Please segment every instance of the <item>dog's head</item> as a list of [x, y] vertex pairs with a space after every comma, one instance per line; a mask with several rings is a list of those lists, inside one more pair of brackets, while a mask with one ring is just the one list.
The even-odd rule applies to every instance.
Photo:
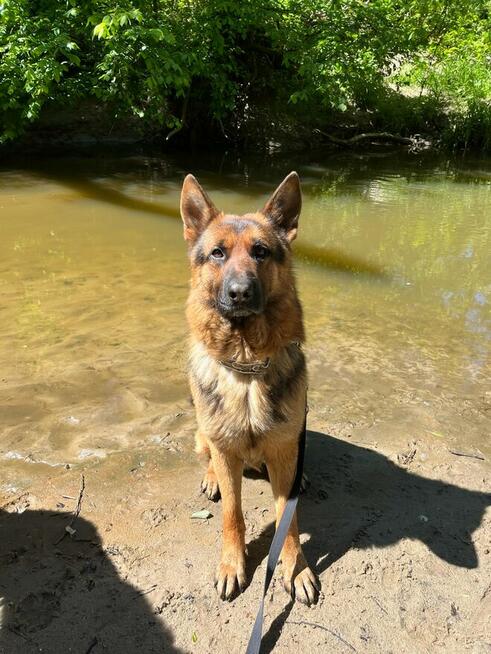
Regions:
[[284, 284], [289, 282], [290, 244], [296, 237], [301, 206], [301, 191], [298, 174], [292, 171], [281, 183], [261, 211], [240, 216], [223, 213], [217, 209], [193, 175], [187, 175], [184, 181], [181, 198], [181, 213], [184, 224], [184, 236], [190, 247], [190, 255], [193, 274], [193, 288], [198, 288], [210, 307], [217, 311], [222, 317], [231, 321], [239, 321], [248, 317], [262, 314], [268, 305], [278, 294], [286, 291]]

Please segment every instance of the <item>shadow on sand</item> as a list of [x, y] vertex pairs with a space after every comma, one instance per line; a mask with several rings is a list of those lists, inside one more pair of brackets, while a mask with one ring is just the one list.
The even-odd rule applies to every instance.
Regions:
[[110, 553], [103, 551], [97, 529], [88, 520], [77, 518], [77, 532], [73, 539], [67, 537], [57, 543], [73, 515], [64, 512], [32, 511], [27, 510], [23, 514], [0, 512], [0, 563], [2, 571], [0, 581], [0, 653], [5, 654], [33, 654], [41, 651], [50, 654], [96, 654], [101, 651], [128, 654], [139, 652], [147, 654], [180, 654], [181, 650], [173, 646], [173, 637], [157, 620], [145, 598], [138, 590], [120, 578], [110, 558]]
[[[471, 537], [480, 524], [486, 509], [491, 503], [491, 494], [473, 491], [436, 480], [424, 478], [396, 465], [384, 456], [369, 449], [355, 445], [321, 433], [308, 431], [305, 468], [313, 483], [312, 488], [300, 499], [299, 520], [301, 531], [310, 534], [312, 538], [303, 546], [307, 558], [319, 575], [354, 546], [358, 549], [384, 548], [403, 539], [420, 540], [436, 555], [451, 565], [470, 569], [478, 567], [477, 553]], [[267, 554], [274, 528], [270, 524], [258, 537], [248, 544], [251, 572]], [[293, 607], [290, 601], [264, 635], [261, 654], [270, 654]]]

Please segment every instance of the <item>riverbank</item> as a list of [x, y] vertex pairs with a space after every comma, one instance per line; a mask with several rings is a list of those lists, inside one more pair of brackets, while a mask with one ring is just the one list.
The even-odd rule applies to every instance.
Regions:
[[[210, 502], [198, 491], [201, 471], [192, 460], [192, 409], [176, 412], [172, 428], [158, 416], [144, 420], [151, 445], [144, 450], [122, 453], [63, 469], [48, 470], [25, 494], [2, 494], [0, 526], [4, 535], [1, 542], [3, 613], [4, 626], [0, 632], [0, 650], [12, 654], [117, 651], [226, 653], [244, 651], [261, 595], [266, 553], [272, 538], [273, 506], [269, 484], [263, 480], [244, 479], [244, 507], [248, 547], [249, 588], [231, 604], [221, 602], [213, 589], [212, 578], [220, 547], [221, 505]], [[266, 604], [264, 652], [295, 653], [298, 648], [333, 652], [482, 653], [489, 651], [491, 595], [489, 583], [491, 568], [489, 507], [489, 465], [470, 444], [466, 451], [445, 447], [437, 437], [418, 435], [409, 441], [405, 433], [381, 422], [376, 428], [357, 429], [346, 423], [335, 426], [344, 437], [332, 437], [333, 426], [317, 417], [315, 409], [311, 414], [306, 466], [312, 485], [300, 501], [300, 522], [306, 554], [320, 576], [323, 588], [318, 605], [311, 609], [289, 602], [276, 573]], [[192, 520], [193, 512], [204, 509], [211, 513], [208, 520]], [[382, 432], [393, 436], [380, 442]]]
[[405, 150], [418, 153], [428, 150], [443, 152], [460, 151], [466, 149], [446, 141], [444, 130], [445, 116], [432, 116], [430, 110], [415, 109], [412, 103], [422, 103], [417, 99], [400, 96], [400, 102], [407, 120], [395, 115], [397, 107], [390, 107], [385, 114], [368, 111], [329, 112], [323, 117], [306, 119], [304, 115], [277, 109], [273, 114], [268, 107], [257, 108], [238, 122], [234, 117], [224, 124], [198, 121], [184, 125], [179, 129], [164, 128], [158, 124], [144, 123], [134, 118], [115, 118], [108, 107], [92, 102], [83, 102], [74, 109], [53, 107], [44, 111], [37, 121], [15, 139], [0, 145], [2, 156], [17, 156], [27, 152], [47, 155], [56, 151], [65, 156], [94, 148], [116, 148], [122, 151], [135, 147], [170, 155], [193, 150], [199, 153], [209, 151], [231, 151], [244, 154], [307, 153], [313, 151], [342, 152], [374, 150], [387, 151]]

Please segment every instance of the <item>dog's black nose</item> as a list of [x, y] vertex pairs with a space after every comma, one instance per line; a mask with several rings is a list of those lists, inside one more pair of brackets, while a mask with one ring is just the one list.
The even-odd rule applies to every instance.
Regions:
[[261, 313], [263, 306], [262, 293], [262, 289], [258, 279], [252, 275], [240, 274], [234, 274], [228, 276], [224, 281], [219, 293], [218, 300], [219, 309], [224, 316], [229, 317], [243, 317], [252, 313]]
[[233, 304], [240, 304], [247, 303], [251, 300], [253, 293], [253, 285], [249, 279], [244, 279], [240, 280], [235, 280], [230, 283], [228, 287], [228, 296]]

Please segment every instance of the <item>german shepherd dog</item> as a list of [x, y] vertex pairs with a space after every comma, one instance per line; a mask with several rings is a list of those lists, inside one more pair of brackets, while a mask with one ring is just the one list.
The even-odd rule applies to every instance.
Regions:
[[[241, 484], [244, 467], [260, 467], [266, 465], [275, 500], [277, 526], [295, 476], [299, 438], [304, 421], [307, 383], [305, 359], [301, 347], [304, 337], [302, 310], [297, 295], [291, 260], [291, 242], [296, 238], [301, 207], [301, 189], [298, 175], [293, 171], [283, 181], [261, 211], [238, 216], [219, 212], [193, 175], [187, 175], [182, 187], [181, 212], [191, 265], [191, 286], [187, 306], [187, 317], [191, 334], [189, 376], [192, 395], [197, 416], [196, 451], [206, 459], [207, 470], [200, 488], [210, 500], [217, 500], [221, 494], [223, 505], [223, 548], [214, 583], [221, 598], [229, 600], [246, 586], [245, 557], [245, 527], [241, 505]], [[318, 599], [319, 582], [304, 558], [299, 539], [297, 521], [294, 517], [281, 554], [284, 587], [291, 595], [309, 605]]]

